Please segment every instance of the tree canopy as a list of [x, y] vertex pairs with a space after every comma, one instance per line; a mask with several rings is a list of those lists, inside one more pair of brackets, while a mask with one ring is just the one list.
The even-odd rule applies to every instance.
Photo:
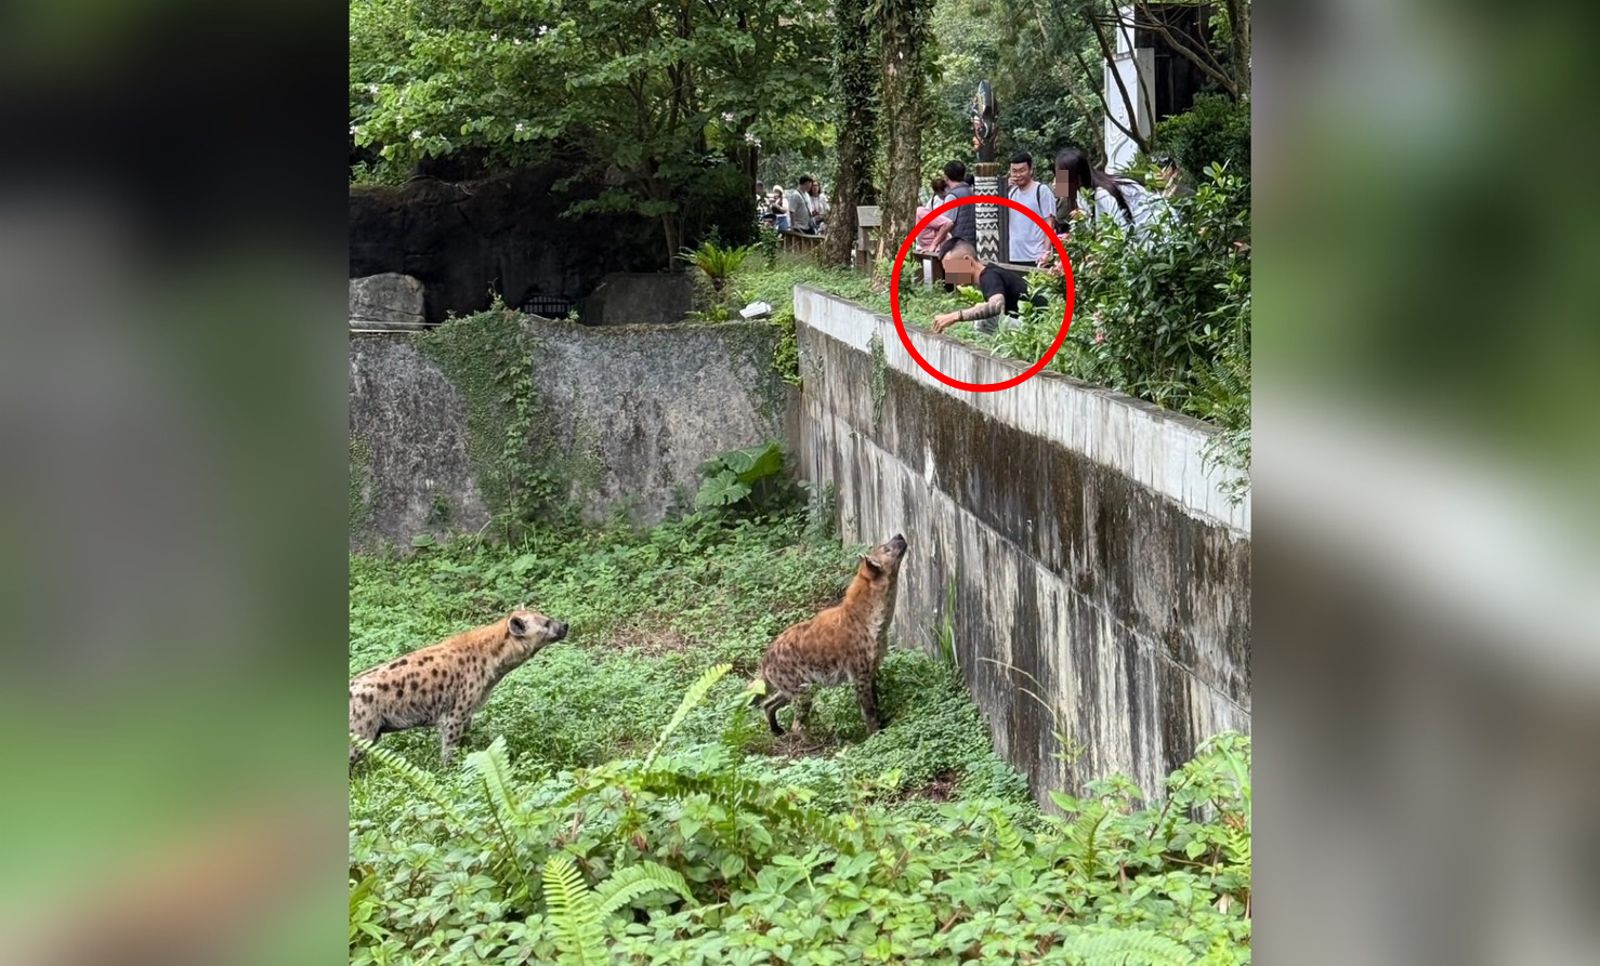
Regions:
[[599, 179], [607, 189], [586, 207], [631, 212], [659, 220], [668, 252], [681, 246], [686, 189], [710, 176], [753, 177], [756, 154], [765, 139], [821, 112], [828, 85], [828, 34], [823, 10], [770, 0], [354, 0], [350, 5], [351, 138], [371, 156], [356, 168], [358, 178], [402, 180], [421, 159], [448, 156], [473, 157], [499, 167], [548, 163], [570, 166], [572, 178]]

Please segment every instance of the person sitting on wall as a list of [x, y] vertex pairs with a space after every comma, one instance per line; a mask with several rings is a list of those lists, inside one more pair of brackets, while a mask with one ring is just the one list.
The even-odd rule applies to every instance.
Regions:
[[[917, 236], [914, 249], [919, 253], [938, 254], [955, 223], [948, 215], [942, 214], [933, 219]], [[919, 224], [933, 209], [924, 204], [916, 209], [916, 219]]]
[[1021, 300], [1028, 299], [1035, 304], [1043, 304], [1041, 298], [1028, 296], [1028, 280], [1016, 272], [994, 265], [990, 265], [980, 259], [974, 245], [958, 239], [944, 256], [943, 265], [946, 275], [957, 274], [971, 277], [985, 299], [976, 305], [959, 311], [936, 315], [933, 320], [933, 330], [939, 333], [962, 321], [976, 322], [981, 331], [991, 334], [998, 329], [997, 317], [1003, 314], [1015, 317]]

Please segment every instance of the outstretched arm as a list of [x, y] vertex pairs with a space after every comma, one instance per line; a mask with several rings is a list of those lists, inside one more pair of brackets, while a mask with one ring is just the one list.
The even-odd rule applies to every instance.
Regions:
[[1004, 310], [1004, 296], [1000, 293], [996, 293], [983, 302], [958, 312], [946, 313], [936, 316], [933, 321], [934, 332], [941, 332], [959, 322], [966, 321], [975, 321], [1000, 315]]

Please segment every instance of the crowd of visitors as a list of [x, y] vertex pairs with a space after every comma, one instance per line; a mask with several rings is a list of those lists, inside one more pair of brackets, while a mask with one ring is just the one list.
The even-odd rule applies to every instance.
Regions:
[[[1062, 272], [1055, 255], [1054, 236], [1066, 237], [1075, 222], [1117, 218], [1140, 244], [1153, 243], [1152, 227], [1164, 216], [1169, 198], [1192, 191], [1180, 182], [1177, 166], [1169, 159], [1159, 159], [1159, 172], [1153, 189], [1132, 178], [1095, 168], [1084, 151], [1070, 146], [1056, 153], [1050, 182], [1036, 180], [1033, 156], [1024, 150], [1011, 156], [1005, 196], [1039, 218], [1046, 228], [1019, 210], [1007, 208], [1005, 263]], [[933, 321], [937, 332], [961, 321], [973, 321], [992, 332], [1000, 315], [1014, 315], [1020, 302], [1029, 298], [1027, 278], [1016, 269], [983, 261], [977, 251], [977, 205], [966, 204], [936, 216], [918, 234], [912, 249], [933, 264], [933, 278], [976, 285], [984, 300], [963, 311], [941, 315]], [[756, 207], [761, 222], [780, 230], [822, 235], [828, 223], [828, 199], [820, 181], [803, 174], [794, 189], [756, 184]], [[939, 206], [974, 194], [974, 178], [963, 161], [952, 160], [927, 185], [927, 201], [915, 211], [918, 224]]]
[[828, 202], [821, 182], [808, 175], [801, 175], [795, 188], [786, 191], [781, 185], [774, 185], [769, 193], [762, 182], [756, 183], [756, 207], [762, 223], [782, 231], [792, 231], [814, 234], [825, 234], [828, 211]]
[[[1166, 213], [1168, 199], [1191, 190], [1182, 184], [1176, 165], [1169, 159], [1159, 159], [1158, 189], [1152, 190], [1134, 179], [1095, 168], [1084, 151], [1069, 146], [1054, 157], [1053, 185], [1035, 180], [1033, 156], [1021, 151], [1010, 158], [1006, 196], [1041, 220], [1048, 230], [1019, 210], [1007, 208], [1005, 261], [1015, 266], [1034, 266], [1061, 274], [1051, 234], [1065, 237], [1075, 222], [1105, 218], [1118, 218], [1139, 244], [1152, 244], [1155, 234], [1150, 230]], [[965, 205], [935, 217], [919, 234], [913, 246], [919, 253], [936, 257], [935, 277], [973, 282], [984, 300], [963, 311], [943, 314], [933, 319], [936, 332], [962, 321], [974, 321], [985, 331], [994, 332], [999, 315], [1015, 315], [1019, 302], [1028, 299], [1028, 281], [1020, 272], [982, 260], [977, 253], [976, 206]], [[929, 185], [929, 203], [918, 209], [918, 222], [941, 205], [974, 192], [963, 162], [952, 160]]]

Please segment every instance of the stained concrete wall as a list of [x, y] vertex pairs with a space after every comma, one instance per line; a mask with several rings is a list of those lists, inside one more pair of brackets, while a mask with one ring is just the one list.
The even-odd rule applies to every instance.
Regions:
[[350, 547], [371, 548], [383, 543], [409, 546], [413, 537], [425, 533], [441, 537], [456, 532], [476, 532], [490, 519], [469, 454], [468, 400], [445, 376], [436, 363], [417, 348], [415, 333], [395, 331], [351, 332], [349, 345]]
[[[699, 464], [720, 453], [784, 437], [791, 393], [770, 365], [776, 334], [767, 323], [589, 327], [528, 317], [525, 326], [538, 419], [530, 434], [530, 448], [558, 460], [574, 501], [589, 520], [604, 519], [620, 507], [638, 524], [656, 523], [699, 489]], [[427, 333], [352, 332], [350, 341], [351, 547], [368, 548], [384, 543], [406, 546], [421, 532], [439, 537], [479, 531], [490, 517], [471, 455], [467, 397], [417, 344]]]
[[697, 467], [716, 454], [785, 437], [786, 386], [771, 366], [776, 333], [767, 323], [644, 325], [594, 327], [538, 320], [530, 323], [534, 380], [546, 432], [560, 451], [576, 454], [583, 468], [571, 494], [589, 519], [602, 519], [616, 507], [625, 506], [635, 523], [650, 524], [663, 520], [680, 500], [692, 500], [701, 483]]
[[[1215, 430], [1195, 421], [1065, 377], [1044, 374], [1001, 393], [967, 393], [945, 387], [919, 368], [899, 341], [892, 322], [852, 303], [800, 286], [794, 291], [804, 389], [799, 428], [800, 466], [809, 479], [834, 486], [844, 538], [871, 544], [903, 530], [910, 544], [893, 631], [897, 643], [937, 653], [937, 633], [947, 619], [954, 630], [957, 659], [1001, 753], [1028, 776], [1037, 797], [1118, 771], [1151, 792], [1211, 733], [1249, 729], [1249, 502], [1233, 505], [1216, 488], [1221, 472], [1205, 467], [1200, 454]], [[940, 337], [914, 330], [918, 351], [942, 372], [968, 382], [999, 382], [1025, 367]], [[953, 581], [955, 606], [946, 607]]]

